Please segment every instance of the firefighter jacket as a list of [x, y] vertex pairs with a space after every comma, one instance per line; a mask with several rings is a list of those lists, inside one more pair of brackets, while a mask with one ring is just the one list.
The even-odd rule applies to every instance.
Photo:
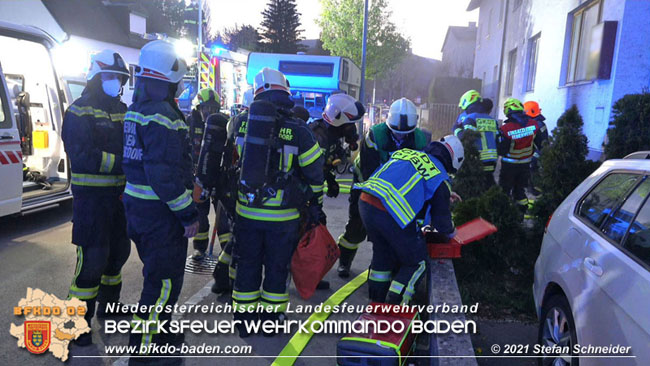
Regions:
[[501, 140], [499, 143], [499, 155], [503, 156], [502, 161], [507, 163], [522, 164], [529, 163], [532, 159], [535, 147], [540, 147], [543, 139], [539, 124], [535, 120], [530, 118], [522, 112], [512, 112], [501, 127]]
[[353, 143], [355, 146], [359, 138], [355, 124], [349, 123], [338, 127], [334, 127], [330, 125], [321, 118], [313, 121], [308, 125], [321, 148], [324, 160], [324, 173], [327, 179], [333, 179], [334, 175], [333, 171], [335, 167], [333, 164], [334, 161], [347, 159], [343, 146], [343, 140], [351, 145], [351, 149], [354, 149]]
[[[290, 178], [275, 190], [275, 194], [268, 197], [259, 208], [247, 200], [244, 192], [239, 191], [236, 206], [236, 212], [240, 217], [256, 222], [275, 226], [299, 219], [301, 206], [300, 201], [309, 201], [310, 205], [322, 205], [323, 199], [323, 159], [320, 147], [309, 128], [304, 121], [292, 117], [291, 111], [278, 107], [279, 125], [277, 139], [282, 145], [272, 157], [270, 164], [278, 167], [278, 175], [283, 175]], [[240, 164], [246, 157], [242, 156], [247, 129], [247, 118], [243, 118], [249, 113], [244, 112], [233, 119], [229, 128], [234, 134], [234, 142]], [[300, 199], [301, 194], [305, 200]]]
[[455, 135], [462, 139], [465, 130], [472, 130], [478, 132], [480, 136], [475, 143], [480, 156], [480, 159], [483, 164], [484, 171], [494, 171], [498, 156], [497, 151], [497, 145], [499, 130], [497, 121], [487, 114], [479, 112], [475, 112], [466, 115], [460, 124], [457, 124], [454, 130]]
[[385, 122], [372, 127], [368, 132], [364, 140], [361, 144], [360, 151], [355, 164], [359, 180], [363, 181], [369, 178], [372, 173], [381, 165], [388, 161], [391, 153], [399, 149], [406, 148], [417, 150], [421, 150], [425, 148], [428, 142], [425, 134], [418, 128], [406, 136], [399, 146]]
[[363, 183], [356, 184], [353, 189], [359, 189], [378, 198], [382, 203], [384, 207], [402, 229], [404, 228], [417, 218], [421, 218], [430, 213], [432, 226], [437, 229], [440, 233], [448, 235], [455, 231], [449, 207], [450, 187], [449, 177], [442, 163], [435, 157], [420, 151], [408, 149], [402, 149], [393, 153], [388, 161], [373, 173], [371, 177]]
[[129, 108], [124, 121], [124, 155], [123, 166], [127, 181], [124, 193], [141, 200], [160, 201], [161, 206], [171, 210], [184, 226], [192, 224], [197, 219], [197, 211], [192, 199], [191, 191], [193, 183], [191, 148], [187, 125], [182, 114], [173, 100], [168, 99], [157, 101], [144, 96], [134, 102]]
[[549, 136], [547, 127], [544, 121], [545, 121], [545, 117], [541, 114], [536, 117], [533, 118], [538, 124], [540, 131], [541, 138], [541, 142], [535, 146], [536, 148], [534, 154], [535, 158], [539, 158], [539, 154], [542, 148], [543, 148], [542, 144], [546, 141], [548, 140], [548, 136]]
[[127, 106], [117, 98], [110, 97], [101, 91], [101, 85], [97, 89], [96, 83], [92, 82], [83, 91], [82, 96], [72, 103], [65, 112], [62, 129], [62, 137], [65, 149], [71, 165], [71, 179], [72, 191], [74, 195], [92, 194], [121, 194], [124, 188], [125, 180], [122, 167], [123, 122]]

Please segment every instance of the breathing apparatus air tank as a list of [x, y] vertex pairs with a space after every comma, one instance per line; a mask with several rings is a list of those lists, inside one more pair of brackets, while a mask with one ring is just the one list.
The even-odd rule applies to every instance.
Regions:
[[277, 168], [273, 169], [272, 158], [276, 148], [276, 140], [278, 124], [278, 117], [275, 105], [267, 101], [259, 100], [253, 102], [250, 106], [247, 123], [247, 130], [242, 151], [242, 160], [240, 176], [240, 191], [245, 195], [248, 202], [254, 206], [260, 205], [264, 200], [276, 195], [272, 185], [276, 178]]

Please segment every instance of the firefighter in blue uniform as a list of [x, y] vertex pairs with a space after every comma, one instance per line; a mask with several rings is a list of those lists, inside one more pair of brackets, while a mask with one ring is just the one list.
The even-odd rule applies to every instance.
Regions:
[[[198, 91], [192, 103], [194, 107], [187, 121], [189, 132], [190, 140], [192, 144], [192, 159], [194, 166], [194, 171], [196, 175], [203, 138], [206, 128], [206, 122], [209, 116], [219, 112], [221, 105], [219, 95], [211, 88], [203, 88]], [[193, 239], [193, 244], [194, 250], [192, 258], [196, 260], [200, 260], [204, 258], [208, 245], [210, 224], [208, 218], [210, 210], [210, 200], [207, 199], [201, 202], [197, 202], [197, 209], [199, 213], [199, 230], [197, 234]], [[222, 230], [219, 230], [220, 235]], [[226, 118], [224, 114], [223, 118]]]
[[475, 142], [483, 168], [484, 173], [483, 178], [488, 187], [495, 184], [494, 173], [498, 158], [497, 147], [497, 143], [499, 139], [499, 127], [497, 121], [490, 116], [485, 102], [475, 91], [471, 90], [462, 96], [460, 102], [460, 106], [465, 106], [463, 118], [454, 125], [453, 134], [462, 139], [465, 131], [468, 130], [476, 131], [479, 135]]
[[[306, 212], [310, 226], [316, 224], [322, 219], [323, 161], [320, 148], [304, 121], [294, 118], [290, 109], [293, 105], [288, 81], [281, 72], [265, 67], [256, 76], [254, 82], [255, 101], [251, 104], [246, 121], [242, 120], [235, 128], [236, 133], [235, 142], [241, 165], [234, 232], [237, 270], [232, 296], [236, 320], [253, 321], [259, 315], [262, 320], [283, 320], [289, 296], [286, 286], [290, 259], [299, 239], [300, 209], [308, 205]], [[242, 325], [238, 325], [239, 335], [244, 338], [249, 335]], [[272, 311], [255, 312], [258, 304]], [[262, 268], [264, 268], [264, 279], [262, 284]]]
[[[129, 237], [134, 241], [143, 264], [144, 283], [139, 302], [140, 309], [134, 316], [135, 321], [151, 320], [170, 321], [172, 314], [163, 308], [175, 305], [182, 286], [188, 239], [195, 236], [198, 230], [197, 211], [191, 196], [193, 181], [191, 151], [187, 125], [174, 99], [182, 92], [182, 79], [187, 70], [186, 62], [176, 54], [173, 43], [162, 40], [155, 40], [142, 47], [135, 75], [136, 79], [134, 100], [126, 115], [124, 123], [124, 141], [123, 166], [127, 181], [123, 199], [126, 211]], [[181, 338], [171, 334], [159, 333], [153, 328], [142, 334], [131, 333], [130, 346], [147, 347], [151, 345], [178, 344]], [[148, 362], [162, 363], [161, 359], [136, 357], [132, 356], [129, 362], [133, 365]], [[164, 359], [180, 363], [180, 359]], [[134, 356], [143, 356], [139, 351]]]
[[[118, 52], [105, 50], [91, 56], [91, 63], [87, 77], [88, 82], [80, 98], [74, 101], [65, 113], [62, 131], [64, 146], [71, 163], [71, 184], [73, 196], [73, 224], [72, 241], [77, 247], [77, 264], [68, 296], [85, 300], [87, 304], [86, 319], [90, 325], [98, 301], [97, 318], [107, 317], [105, 304], [119, 301], [122, 281], [121, 270], [130, 253], [130, 243], [127, 236], [124, 210], [120, 197], [124, 189], [125, 180], [122, 169], [122, 131], [126, 105], [120, 101], [123, 86], [129, 78], [128, 66]], [[76, 340], [77, 345], [88, 345], [92, 343], [91, 333], [86, 333]]]
[[309, 126], [317, 140], [322, 150], [324, 159], [324, 175], [327, 186], [327, 197], [337, 197], [339, 193], [339, 188], [334, 171], [336, 162], [341, 163], [341, 160], [347, 158], [342, 154], [343, 150], [342, 142], [344, 141], [349, 144], [350, 150], [354, 150], [358, 149], [358, 144], [359, 136], [357, 132], [356, 125], [363, 117], [365, 113], [365, 109], [362, 104], [349, 95], [343, 94], [336, 94], [329, 97], [327, 104], [322, 114], [322, 118], [314, 120]]
[[416, 220], [430, 215], [432, 226], [449, 241], [455, 233], [449, 206], [452, 195], [448, 173], [454, 173], [460, 168], [464, 155], [462, 143], [456, 136], [450, 135], [437, 142], [430, 143], [423, 152], [409, 149], [402, 149], [393, 153], [388, 161], [363, 183], [355, 185], [354, 189], [361, 191], [359, 210], [370, 240], [373, 244], [373, 255], [370, 268], [369, 281], [369, 292], [371, 301], [395, 304], [408, 304], [413, 296], [426, 267], [426, 246]]
[[[391, 104], [387, 121], [372, 127], [360, 145], [360, 151], [355, 164], [355, 173], [353, 177], [353, 183], [363, 182], [381, 165], [389, 159], [391, 153], [402, 148], [421, 150], [426, 146], [428, 141], [427, 136], [417, 127], [417, 110], [415, 104], [406, 98], [401, 98]], [[349, 277], [352, 261], [360, 244], [366, 237], [366, 231], [359, 215], [358, 204], [360, 191], [352, 190], [349, 199], [349, 218], [345, 228], [345, 232], [338, 238], [338, 243], [341, 254], [337, 271], [339, 276], [343, 278]], [[416, 117], [407, 119], [400, 119], [399, 115], [407, 113]]]
[[471, 111], [466, 110], [468, 107], [475, 102], [481, 100], [481, 96], [479, 92], [475, 90], [469, 90], [462, 95], [459, 101], [458, 107], [462, 109], [462, 111], [457, 118], [457, 119], [452, 128], [452, 133], [455, 133], [455, 129], [457, 128], [457, 125], [461, 125], [466, 117]]

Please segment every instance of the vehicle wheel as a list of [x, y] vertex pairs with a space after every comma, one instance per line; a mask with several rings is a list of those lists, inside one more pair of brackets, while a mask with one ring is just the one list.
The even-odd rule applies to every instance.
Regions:
[[569, 303], [563, 295], [558, 294], [550, 297], [544, 303], [541, 314], [538, 335], [538, 344], [547, 347], [560, 347], [566, 349], [568, 348], [568, 352], [556, 352], [550, 353], [539, 359], [538, 366], [579, 366], [579, 360], [573, 351], [573, 347], [577, 342], [577, 338], [574, 320], [572, 314]]

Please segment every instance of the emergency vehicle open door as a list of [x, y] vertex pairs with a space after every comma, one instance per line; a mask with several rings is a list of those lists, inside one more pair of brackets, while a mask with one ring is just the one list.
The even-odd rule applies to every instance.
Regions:
[[22, 191], [22, 156], [19, 135], [11, 106], [9, 102], [5, 77], [2, 71], [2, 64], [0, 64], [0, 183], [2, 187], [0, 190], [0, 216], [19, 211], [21, 206], [22, 201], [21, 197]]

